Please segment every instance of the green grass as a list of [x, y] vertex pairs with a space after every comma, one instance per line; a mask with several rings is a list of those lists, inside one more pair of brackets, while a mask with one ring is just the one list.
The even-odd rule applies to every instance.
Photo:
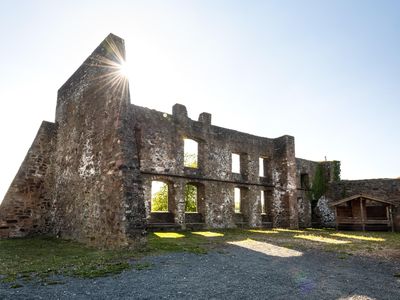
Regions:
[[152, 265], [148, 262], [142, 262], [144, 263], [139, 263], [134, 266], [135, 269], [141, 271], [141, 270], [150, 269]]
[[216, 231], [163, 233], [149, 233], [147, 246], [142, 252], [130, 250], [102, 250], [91, 248], [75, 242], [48, 237], [23, 238], [0, 240], [0, 276], [2, 282], [10, 283], [10, 287], [17, 288], [27, 282], [38, 281], [43, 285], [63, 284], [51, 275], [60, 275], [87, 278], [92, 278], [117, 274], [125, 270], [133, 268], [139, 271], [151, 268], [151, 264], [147, 262], [131, 262], [144, 256], [170, 252], [187, 252], [201, 255], [212, 249], [220, 253], [225, 253], [226, 243], [231, 242], [249, 240], [255, 240], [299, 251], [305, 251], [309, 249], [316, 249], [323, 251], [334, 252], [338, 254], [338, 259], [345, 259], [350, 255], [362, 255], [379, 256], [387, 258], [395, 257], [400, 249], [400, 234], [388, 232], [339, 232], [334, 230], [324, 229], [289, 230], [282, 229], [266, 230], [254, 230], [233, 229]]
[[33, 279], [44, 281], [51, 275], [63, 275], [87, 278], [91, 278], [119, 273], [124, 270], [131, 268], [127, 260], [141, 255], [137, 252], [126, 250], [110, 251], [94, 249], [75, 242], [46, 237], [36, 237], [34, 238], [24, 238], [4, 240], [0, 240], [0, 275], [6, 276], [1, 280], [4, 282], [15, 282], [16, 280], [29, 281]]

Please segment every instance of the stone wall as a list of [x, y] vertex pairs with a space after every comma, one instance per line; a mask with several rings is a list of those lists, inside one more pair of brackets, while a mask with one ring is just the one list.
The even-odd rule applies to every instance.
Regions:
[[299, 219], [299, 227], [310, 227], [314, 224], [321, 226], [333, 226], [334, 218], [332, 221], [332, 214], [328, 206], [328, 202], [324, 194], [322, 198], [315, 202], [313, 208], [312, 201], [312, 188], [319, 169], [320, 171], [319, 177], [320, 175], [327, 189], [335, 180], [334, 168], [340, 166], [340, 162], [336, 161], [326, 161], [318, 162], [297, 158], [296, 157], [297, 173], [297, 196]]
[[[211, 115], [207, 113], [202, 113], [197, 122], [188, 118], [186, 108], [182, 105], [178, 104], [173, 107], [173, 114], [164, 113], [138, 106], [132, 105], [133, 113], [136, 117], [131, 125], [135, 129], [139, 151], [141, 173], [145, 179], [144, 187], [146, 192], [147, 219], [150, 220], [151, 181], [155, 180], [167, 182], [175, 192], [171, 194], [172, 200], [169, 213], [174, 215], [175, 223], [185, 228], [184, 196], [183, 191], [186, 183], [195, 183], [204, 187], [204, 203], [203, 216], [205, 225], [210, 228], [217, 228], [234, 227], [239, 223], [244, 223], [248, 226], [255, 227], [262, 225], [260, 195], [261, 191], [270, 189], [274, 190], [271, 202], [271, 220], [274, 226], [297, 227], [296, 186], [296, 166], [294, 154], [294, 137], [286, 136], [276, 139], [263, 138], [211, 125]], [[198, 145], [198, 168], [188, 168], [184, 166], [184, 141], [185, 137], [197, 141]], [[234, 214], [233, 189], [239, 187], [243, 196], [241, 214]], [[232, 173], [232, 153], [240, 154], [240, 174]], [[264, 176], [259, 176], [259, 157], [264, 157]]]
[[58, 137], [55, 158], [54, 218], [54, 230], [61, 237], [75, 239], [92, 245], [110, 247], [127, 245], [134, 240], [140, 241], [140, 232], [143, 227], [144, 215], [143, 195], [141, 189], [136, 148], [132, 129], [127, 127], [134, 117], [129, 110], [130, 100], [127, 80], [118, 70], [125, 57], [124, 41], [110, 34], [105, 40], [59, 90], [56, 113], [56, 121], [58, 125]]
[[135, 133], [131, 125], [135, 117], [131, 109], [128, 82], [119, 70], [125, 56], [124, 40], [110, 34], [58, 91], [56, 114], [56, 124], [44, 122], [29, 152], [3, 201], [0, 212], [0, 233], [2, 237], [27, 235], [37, 233], [50, 233], [64, 238], [77, 240], [91, 245], [108, 248], [140, 245], [144, 240], [142, 235], [145, 227], [145, 212]]
[[42, 122], [37, 134], [29, 150], [1, 204], [0, 209], [0, 237], [18, 237], [36, 233], [47, 233], [51, 231], [51, 227], [50, 212], [52, 196], [52, 181], [53, 175], [51, 166], [53, 158], [52, 156], [55, 148], [57, 128], [54, 123], [46, 122]]

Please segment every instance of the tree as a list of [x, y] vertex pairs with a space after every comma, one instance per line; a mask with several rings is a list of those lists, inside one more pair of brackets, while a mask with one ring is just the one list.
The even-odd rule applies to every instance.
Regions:
[[166, 184], [164, 184], [158, 192], [154, 194], [153, 198], [152, 199], [151, 209], [152, 211], [163, 212], [167, 212], [168, 210], [168, 185]]
[[[154, 212], [168, 212], [168, 187], [165, 183], [158, 192], [153, 196], [151, 210]], [[186, 184], [184, 192], [185, 192], [185, 212], [197, 212], [197, 187], [192, 184]]]
[[197, 168], [198, 166], [197, 159], [197, 155], [193, 153], [185, 153], [184, 156], [184, 166], [186, 167], [193, 168]]
[[185, 211], [188, 212], [197, 212], [197, 188], [195, 185], [191, 184], [187, 184], [185, 187]]
[[[151, 211], [156, 212], [168, 212], [168, 185], [164, 184], [158, 192], [154, 194], [152, 198], [151, 205]], [[185, 192], [185, 212], [197, 212], [197, 187], [192, 184], [186, 184], [184, 192]], [[184, 162], [185, 166], [193, 168], [197, 168], [197, 157], [193, 154], [189, 154], [185, 153]]]

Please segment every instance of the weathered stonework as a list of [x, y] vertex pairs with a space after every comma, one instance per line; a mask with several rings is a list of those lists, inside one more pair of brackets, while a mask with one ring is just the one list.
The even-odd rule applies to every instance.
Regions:
[[57, 128], [55, 124], [47, 122], [42, 122], [38, 132], [28, 152], [1, 205], [0, 214], [0, 237], [17, 237], [24, 236], [29, 233], [46, 233], [51, 224], [51, 220], [49, 215], [52, 202], [51, 187], [53, 183], [53, 174], [51, 165], [53, 161], [52, 154], [55, 148]]
[[[135, 246], [145, 242], [145, 229], [150, 228], [169, 228], [180, 229], [252, 227], [287, 227], [294, 228], [311, 226], [311, 205], [309, 196], [310, 186], [318, 165], [323, 164], [329, 183], [332, 182], [332, 162], [314, 162], [295, 158], [295, 147], [294, 138], [286, 135], [275, 139], [260, 137], [212, 125], [210, 113], [201, 113], [197, 121], [189, 119], [184, 105], [175, 104], [171, 115], [131, 104], [128, 83], [119, 70], [125, 56], [124, 40], [110, 34], [58, 91], [55, 123], [43, 122], [31, 147], [0, 207], [0, 237], [15, 237], [33, 234], [51, 234], [101, 247]], [[152, 181], [161, 181], [168, 185], [168, 210], [161, 212], [151, 211]], [[184, 166], [184, 138], [196, 141], [198, 146], [197, 167]], [[197, 189], [197, 207], [195, 212], [185, 212], [185, 187], [189, 183]], [[232, 172], [232, 154], [240, 154], [240, 173]], [[240, 189], [240, 212], [235, 211], [234, 188]], [[336, 187], [332, 187], [330, 199], [337, 199]], [[261, 166], [265, 172], [260, 176]], [[263, 166], [258, 165], [261, 157]]]
[[3, 201], [0, 211], [0, 234], [4, 237], [22, 236], [35, 233], [46, 233], [73, 239], [97, 246], [109, 248], [123, 246], [138, 245], [144, 240], [142, 234], [145, 227], [145, 216], [143, 194], [134, 133], [130, 128], [132, 114], [127, 80], [119, 76], [118, 67], [124, 59], [125, 52], [123, 40], [110, 34], [58, 91], [56, 123], [44, 122], [27, 156]]

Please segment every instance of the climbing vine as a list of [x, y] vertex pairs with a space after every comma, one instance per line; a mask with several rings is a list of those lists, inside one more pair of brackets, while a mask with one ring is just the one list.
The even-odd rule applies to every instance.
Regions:
[[333, 175], [333, 181], [340, 181], [341, 179], [341, 165], [340, 161], [338, 161], [334, 160], [333, 163], [333, 171], [332, 169]]
[[312, 205], [315, 206], [320, 198], [326, 193], [328, 187], [327, 182], [328, 182], [325, 170], [322, 164], [318, 164], [316, 170], [311, 187], [310, 192], [309, 191]]

